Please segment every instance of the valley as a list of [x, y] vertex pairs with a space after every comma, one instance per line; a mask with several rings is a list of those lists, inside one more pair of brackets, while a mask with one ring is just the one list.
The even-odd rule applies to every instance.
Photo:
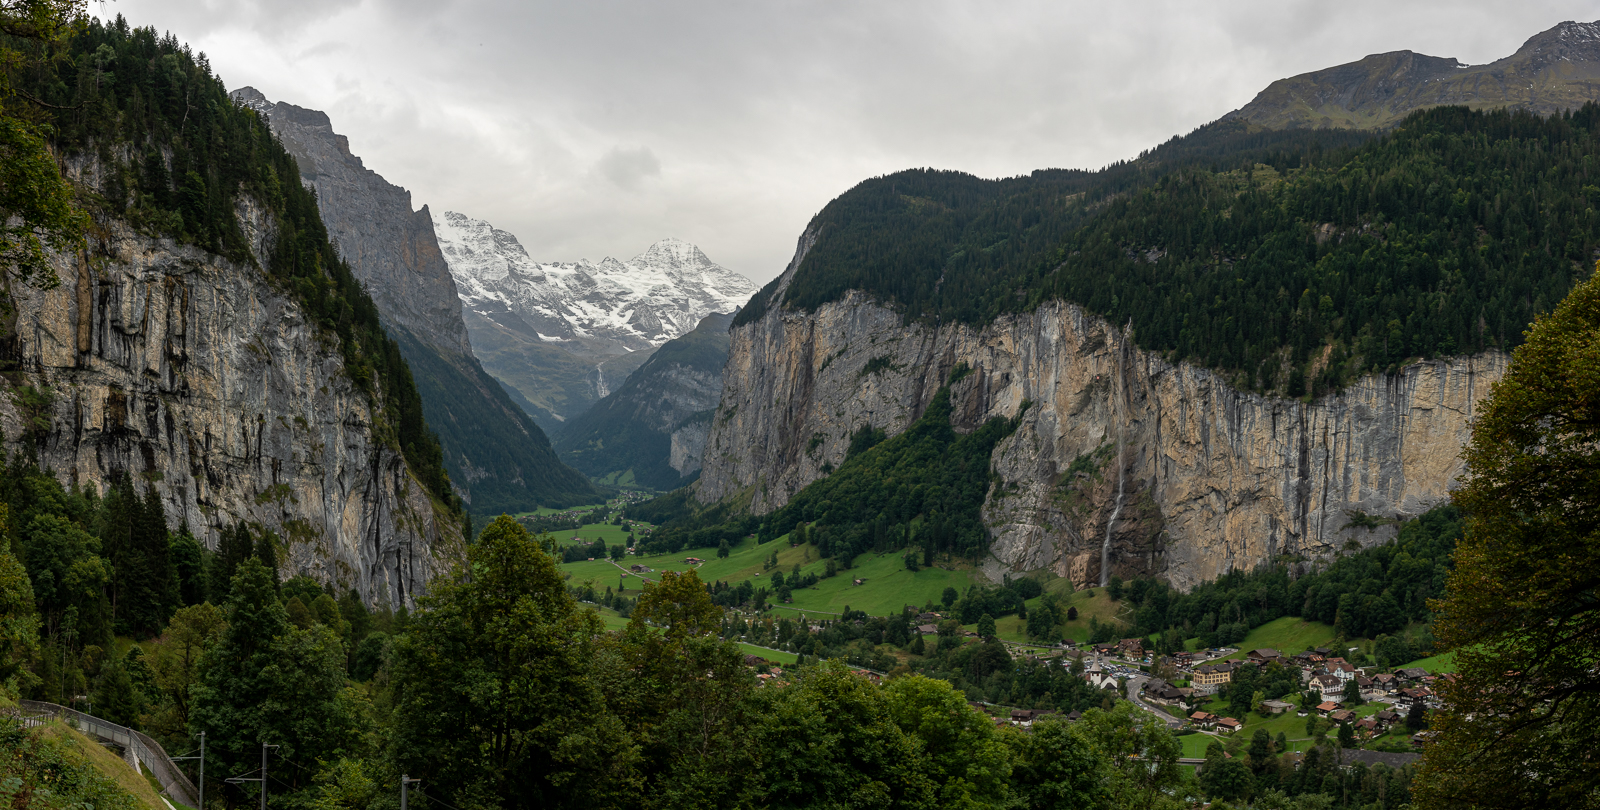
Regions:
[[[1485, 65], [1395, 51], [1271, 82], [1246, 105], [1097, 170], [1047, 168], [995, 179], [937, 167], [886, 171], [843, 187], [801, 222], [791, 259], [760, 285], [683, 239], [650, 237], [626, 219], [673, 224], [738, 260], [761, 195], [722, 207], [728, 224], [696, 222], [693, 151], [667, 137], [669, 114], [615, 100], [574, 115], [595, 139], [469, 115], [487, 89], [455, 84], [460, 116], [429, 126], [472, 129], [483, 154], [397, 152], [393, 139], [421, 137], [399, 102], [339, 77], [334, 116], [221, 80], [208, 55], [171, 34], [65, 0], [0, 7], [0, 785], [15, 807], [385, 810], [396, 800], [459, 809], [1243, 807], [1292, 810], [1600, 806], [1600, 777], [1587, 770], [1599, 680], [1593, 663], [1600, 290], [1600, 23], [1559, 23]], [[465, 193], [454, 175], [486, 160], [533, 188]], [[780, 190], [782, 174], [738, 154], [725, 165]], [[633, 259], [543, 260], [608, 241]]]

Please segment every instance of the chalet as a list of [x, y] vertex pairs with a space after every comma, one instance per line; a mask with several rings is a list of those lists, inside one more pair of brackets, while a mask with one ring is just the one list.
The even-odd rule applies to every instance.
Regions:
[[1420, 681], [1428, 677], [1430, 673], [1425, 669], [1418, 667], [1413, 667], [1396, 670], [1395, 675], [1405, 681]]
[[1381, 729], [1391, 726], [1403, 720], [1401, 715], [1391, 710], [1383, 710], [1374, 715], [1373, 718]]
[[1331, 712], [1327, 715], [1329, 719], [1337, 723], [1345, 723], [1355, 719], [1355, 713], [1351, 710], [1343, 709]]
[[1294, 705], [1288, 702], [1279, 700], [1264, 700], [1262, 703], [1262, 709], [1271, 714], [1280, 714], [1288, 711], [1294, 708]]
[[1247, 660], [1263, 665], [1273, 663], [1281, 662], [1284, 658], [1278, 650], [1270, 648], [1261, 648], [1250, 651], [1247, 655]]
[[1093, 652], [1098, 655], [1109, 655], [1113, 653], [1118, 649], [1118, 645], [1110, 643], [1104, 643], [1093, 645]]
[[1082, 718], [1082, 712], [1078, 711], [1073, 711], [1064, 716], [1068, 722], [1075, 722]]
[[1010, 724], [1029, 729], [1036, 720], [1048, 715], [1059, 714], [1053, 710], [1031, 709], [1013, 709], [1010, 713]]
[[1411, 736], [1411, 742], [1414, 747], [1420, 748], [1429, 743], [1437, 736], [1437, 732], [1430, 730], [1424, 730], [1416, 733]]
[[1341, 709], [1341, 704], [1334, 701], [1326, 701], [1317, 705], [1314, 710], [1317, 713], [1324, 716], [1328, 716]]
[[923, 612], [918, 614], [917, 619], [920, 622], [934, 622], [943, 618], [940, 614], [933, 612]]
[[865, 679], [873, 683], [880, 683], [883, 676], [879, 673], [863, 669], [853, 669], [852, 673]]
[[701, 558], [693, 557], [689, 557], [685, 558], [685, 563], [697, 564], [705, 562]]
[[1313, 676], [1310, 685], [1311, 689], [1318, 692], [1325, 700], [1331, 695], [1343, 695], [1344, 682], [1332, 675], [1325, 673]]
[[1160, 679], [1150, 679], [1144, 683], [1141, 689], [1143, 696], [1148, 700], [1152, 702], [1169, 705], [1182, 699], [1183, 695], [1177, 688]]
[[1380, 730], [1377, 721], [1370, 717], [1357, 721], [1354, 725], [1354, 729], [1359, 733], [1370, 735], [1377, 734]]
[[1387, 693], [1377, 685], [1373, 678], [1358, 676], [1356, 679], [1362, 699], [1367, 700], [1375, 700], [1385, 695]]
[[1325, 659], [1330, 656], [1331, 656], [1333, 651], [1329, 648], [1324, 647], [1322, 648], [1316, 648], [1312, 651], [1320, 657]]
[[916, 627], [920, 635], [938, 635], [938, 627], [932, 624], [923, 624]]
[[1192, 683], [1198, 694], [1204, 695], [1213, 694], [1232, 680], [1233, 667], [1228, 661], [1216, 664], [1206, 664], [1195, 668], [1192, 674]]
[[1391, 693], [1398, 688], [1398, 680], [1395, 675], [1388, 673], [1379, 673], [1371, 677], [1373, 684], [1374, 690], [1381, 691], [1386, 694]]
[[1229, 717], [1223, 717], [1216, 721], [1215, 725], [1218, 731], [1230, 733], [1240, 730], [1244, 725], [1239, 720]]
[[1193, 725], [1200, 728], [1209, 729], [1213, 727], [1219, 718], [1218, 716], [1202, 711], [1195, 711], [1189, 717], [1189, 722]]
[[1421, 705], [1426, 706], [1427, 701], [1432, 695], [1431, 690], [1424, 688], [1410, 688], [1400, 690], [1396, 704], [1409, 710], [1414, 705]]
[[1141, 659], [1145, 656], [1145, 652], [1143, 648], [1143, 640], [1135, 638], [1133, 639], [1123, 639], [1117, 645], [1118, 651], [1124, 656], [1131, 659]]

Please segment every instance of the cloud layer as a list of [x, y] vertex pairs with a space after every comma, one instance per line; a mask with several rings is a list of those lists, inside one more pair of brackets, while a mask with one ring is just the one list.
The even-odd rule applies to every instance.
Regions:
[[1045, 167], [1100, 167], [1239, 108], [1274, 79], [1401, 48], [1480, 64], [1512, 53], [1525, 39], [1565, 19], [1596, 20], [1600, 6], [1592, 2], [1259, 2], [1211, 3], [917, 2], [516, 2], [506, 0], [116, 0], [101, 11], [170, 32], [206, 53], [231, 88], [251, 84], [271, 98], [326, 111], [368, 166], [413, 191], [415, 204], [460, 211], [514, 232], [538, 261], [632, 256], [666, 235], [693, 241], [715, 261], [763, 282], [782, 270], [807, 219], [830, 200], [864, 178], [915, 166], [961, 169], [985, 176], [1014, 175]]

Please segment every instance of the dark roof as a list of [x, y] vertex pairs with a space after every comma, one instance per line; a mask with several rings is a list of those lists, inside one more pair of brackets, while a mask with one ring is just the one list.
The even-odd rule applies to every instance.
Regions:
[[1392, 768], [1399, 769], [1416, 761], [1420, 758], [1420, 754], [1412, 753], [1399, 753], [1353, 749], [1347, 749], [1342, 752], [1342, 765], [1352, 765], [1359, 761], [1369, 766], [1382, 764]]

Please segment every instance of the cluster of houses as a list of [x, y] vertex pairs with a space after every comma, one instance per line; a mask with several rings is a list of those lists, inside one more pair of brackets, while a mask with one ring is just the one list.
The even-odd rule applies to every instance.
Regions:
[[[1189, 686], [1181, 688], [1160, 678], [1149, 678], [1141, 688], [1141, 699], [1155, 705], [1191, 707], [1223, 689], [1243, 667], [1263, 668], [1275, 664], [1299, 672], [1303, 690], [1316, 693], [1323, 702], [1313, 711], [1338, 723], [1351, 722], [1359, 735], [1377, 735], [1402, 722], [1412, 706], [1436, 707], [1434, 685], [1438, 680], [1454, 678], [1449, 674], [1435, 676], [1418, 667], [1369, 675], [1326, 648], [1312, 649], [1289, 657], [1272, 648], [1250, 650], [1242, 660], [1196, 662], [1194, 653], [1182, 652], [1161, 660], [1161, 665], [1188, 676]], [[1355, 683], [1363, 700], [1391, 703], [1394, 707], [1360, 719], [1342, 704], [1348, 684]], [[1196, 710], [1187, 719], [1195, 728], [1226, 733], [1243, 728], [1241, 720]], [[1143, 652], [1141, 640], [1134, 639], [1093, 646], [1092, 651], [1098, 655], [1138, 660]], [[1117, 688], [1119, 676], [1101, 667], [1097, 660], [1084, 668], [1084, 677], [1096, 688]], [[1261, 707], [1266, 713], [1277, 714], [1296, 709], [1294, 704], [1280, 700], [1266, 700]]]
[[1304, 690], [1315, 692], [1325, 701], [1342, 700], [1350, 683], [1356, 683], [1362, 699], [1367, 701], [1384, 700], [1408, 709], [1411, 704], [1419, 702], [1432, 707], [1434, 695], [1432, 685], [1436, 679], [1454, 677], [1449, 675], [1435, 676], [1420, 668], [1401, 669], [1393, 673], [1378, 673], [1370, 676], [1327, 648], [1318, 648], [1287, 656], [1272, 648], [1250, 650], [1243, 660], [1209, 662], [1194, 666], [1192, 653], [1180, 653], [1164, 661], [1178, 671], [1188, 673], [1195, 695], [1213, 695], [1233, 681], [1235, 673], [1245, 666], [1261, 669], [1274, 664], [1299, 672]]

